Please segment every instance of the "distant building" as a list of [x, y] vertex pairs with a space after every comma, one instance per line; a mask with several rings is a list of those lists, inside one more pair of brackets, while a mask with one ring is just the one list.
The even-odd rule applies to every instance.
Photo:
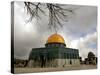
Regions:
[[79, 53], [78, 49], [66, 48], [66, 46], [64, 38], [60, 35], [56, 33], [56, 34], [51, 35], [48, 39], [45, 45], [45, 47], [41, 48], [33, 48], [31, 52], [30, 53], [29, 57], [29, 61], [27, 65], [29, 67], [65, 67], [71, 65], [80, 65]]
[[26, 67], [26, 66], [28, 62], [28, 60], [16, 59], [14, 59], [14, 67]]

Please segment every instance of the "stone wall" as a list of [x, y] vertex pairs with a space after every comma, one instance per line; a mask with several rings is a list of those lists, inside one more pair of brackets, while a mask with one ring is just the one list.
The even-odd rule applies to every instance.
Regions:
[[63, 67], [73, 65], [80, 65], [80, 63], [79, 59], [57, 59], [58, 61], [58, 67]]
[[[79, 59], [53, 59], [55, 60], [46, 61], [44, 66], [43, 67], [60, 67], [64, 67], [72, 65], [80, 65], [80, 63]], [[42, 67], [41, 65], [42, 65], [42, 62], [31, 60], [30, 60], [27, 65], [27, 67]]]

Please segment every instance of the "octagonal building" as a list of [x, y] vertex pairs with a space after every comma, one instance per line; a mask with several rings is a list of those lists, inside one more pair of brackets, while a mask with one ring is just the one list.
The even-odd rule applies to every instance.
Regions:
[[48, 38], [46, 42], [45, 47], [41, 48], [33, 48], [31, 52], [30, 52], [28, 65], [26, 66], [31, 67], [66, 67], [72, 65], [70, 66], [75, 65], [80, 65], [79, 54], [79, 50], [77, 49], [67, 48], [65, 42], [64, 38], [60, 35], [56, 33], [54, 34], [49, 37]]

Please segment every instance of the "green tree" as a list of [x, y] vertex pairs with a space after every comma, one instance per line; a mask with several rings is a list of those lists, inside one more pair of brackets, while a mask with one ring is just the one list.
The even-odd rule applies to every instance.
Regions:
[[94, 58], [95, 56], [96, 55], [92, 52], [89, 52], [88, 54], [88, 58]]
[[95, 64], [93, 65], [97, 64], [97, 60], [94, 53], [93, 52], [89, 52], [88, 55], [89, 64]]

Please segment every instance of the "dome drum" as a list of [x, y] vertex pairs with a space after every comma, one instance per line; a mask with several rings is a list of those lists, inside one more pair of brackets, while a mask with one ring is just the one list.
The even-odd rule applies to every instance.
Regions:
[[46, 47], [66, 47], [66, 44], [62, 43], [55, 42], [53, 43], [54, 42], [45, 44]]

